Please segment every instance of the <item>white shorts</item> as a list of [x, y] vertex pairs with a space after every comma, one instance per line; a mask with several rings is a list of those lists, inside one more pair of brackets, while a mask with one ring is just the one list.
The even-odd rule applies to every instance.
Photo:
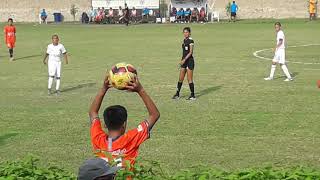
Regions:
[[275, 55], [273, 59], [273, 62], [281, 64], [285, 64], [285, 49], [278, 49], [275, 53]]
[[48, 61], [48, 72], [49, 76], [55, 76], [56, 78], [60, 78], [61, 74], [61, 61]]

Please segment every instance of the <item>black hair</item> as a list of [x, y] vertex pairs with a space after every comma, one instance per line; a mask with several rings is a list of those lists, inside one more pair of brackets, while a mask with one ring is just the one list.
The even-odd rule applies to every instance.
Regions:
[[235, 3], [235, 1], [232, 2]]
[[127, 120], [127, 111], [124, 106], [116, 105], [115, 106], [111, 106], [105, 109], [103, 115], [105, 124], [108, 130], [120, 130], [123, 125]]
[[8, 19], [8, 23], [9, 21], [13, 22], [13, 20], [14, 19], [10, 18]]
[[276, 22], [275, 25], [277, 25], [281, 27], [281, 23], [280, 22]]
[[191, 28], [190, 27], [186, 27], [183, 29], [183, 33], [185, 31], [189, 31], [187, 32], [191, 33]]

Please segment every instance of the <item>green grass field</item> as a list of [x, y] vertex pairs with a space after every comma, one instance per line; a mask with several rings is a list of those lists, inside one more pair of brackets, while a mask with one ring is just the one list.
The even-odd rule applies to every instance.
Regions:
[[[262, 60], [253, 56], [254, 51], [274, 47], [275, 35], [272, 21], [243, 21], [238, 23], [204, 24], [191, 24], [192, 36], [195, 41], [195, 57], [196, 61], [195, 84], [198, 99], [192, 103], [184, 100], [189, 94], [189, 89], [185, 81], [182, 91], [183, 98], [178, 101], [170, 100], [175, 91], [178, 74], [177, 64], [181, 55], [182, 28], [186, 25], [169, 25], [103, 26], [92, 25], [86, 26], [72, 24], [35, 26], [31, 24], [17, 24], [17, 42], [15, 52], [16, 62], [9, 62], [5, 45], [1, 43], [0, 60], [0, 161], [13, 160], [32, 154], [40, 157], [43, 164], [52, 163], [76, 172], [79, 166], [84, 160], [93, 156], [89, 136], [88, 108], [102, 82], [106, 69], [117, 62], [129, 62], [137, 67], [141, 82], [157, 104], [161, 113], [161, 118], [154, 128], [151, 137], [140, 149], [142, 159], [159, 161], [169, 172], [199, 164], [203, 164], [225, 169], [235, 169], [265, 165], [285, 166], [306, 165], [320, 168], [320, 91], [315, 84], [320, 77], [320, 64], [307, 64], [320, 62], [319, 45], [304, 47], [299, 45], [320, 44], [319, 30], [320, 22], [311, 23], [300, 20], [285, 20], [283, 24], [288, 44], [287, 55], [289, 62], [289, 70], [296, 75], [294, 82], [283, 82], [282, 71], [278, 66], [276, 73], [278, 78], [268, 83], [262, 79], [269, 74], [270, 61]], [[62, 82], [62, 95], [58, 97], [47, 95], [47, 68], [42, 63], [43, 55], [53, 33], [59, 34], [61, 41], [69, 51], [70, 65], [63, 65]], [[128, 108], [130, 129], [134, 127], [148, 115], [138, 95], [111, 89], [104, 101], [103, 107], [116, 104], [123, 105]], [[263, 57], [272, 58], [271, 49], [258, 54]], [[300, 46], [293, 49], [289, 46]]]

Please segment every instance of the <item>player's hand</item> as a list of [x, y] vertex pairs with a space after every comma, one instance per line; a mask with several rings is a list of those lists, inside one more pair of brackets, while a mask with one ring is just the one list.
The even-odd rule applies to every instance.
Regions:
[[47, 64], [45, 59], [44, 61], [43, 59], [43, 64], [46, 65]]
[[136, 77], [131, 81], [130, 81], [126, 87], [127, 91], [133, 92], [137, 92], [139, 93], [142, 89], [143, 91], [143, 88], [139, 81], [137, 77]]
[[103, 83], [103, 87], [101, 87], [105, 90], [109, 90], [108, 89], [112, 88], [112, 87], [111, 83], [110, 85], [109, 74], [105, 79]]
[[183, 65], [185, 62], [185, 60], [181, 60], [179, 63], [179, 65]]

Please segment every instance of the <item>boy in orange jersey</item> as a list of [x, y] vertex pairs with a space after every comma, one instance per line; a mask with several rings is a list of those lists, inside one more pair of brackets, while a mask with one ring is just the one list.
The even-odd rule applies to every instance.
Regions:
[[4, 28], [5, 42], [9, 50], [10, 60], [11, 61], [15, 60], [14, 59], [13, 54], [13, 50], [15, 46], [16, 38], [16, 29], [14, 25], [13, 24], [13, 20], [14, 19], [10, 18], [8, 20], [8, 26], [7, 24]]
[[104, 81], [103, 87], [99, 90], [90, 108], [89, 114], [91, 122], [91, 128], [90, 132], [92, 145], [95, 152], [99, 157], [106, 157], [106, 153], [111, 154], [113, 158], [118, 164], [118, 166], [124, 167], [129, 163], [133, 165], [138, 154], [139, 146], [150, 137], [150, 131], [161, 115], [153, 101], [146, 92], [136, 77], [126, 88], [128, 91], [135, 92], [141, 97], [147, 109], [149, 114], [147, 118], [139, 124], [137, 128], [130, 130], [126, 132], [127, 122], [127, 111], [124, 107], [119, 105], [111, 106], [105, 109], [103, 115], [104, 123], [109, 133], [105, 133], [102, 128], [101, 122], [98, 114], [103, 98], [111, 86], [108, 77]]

